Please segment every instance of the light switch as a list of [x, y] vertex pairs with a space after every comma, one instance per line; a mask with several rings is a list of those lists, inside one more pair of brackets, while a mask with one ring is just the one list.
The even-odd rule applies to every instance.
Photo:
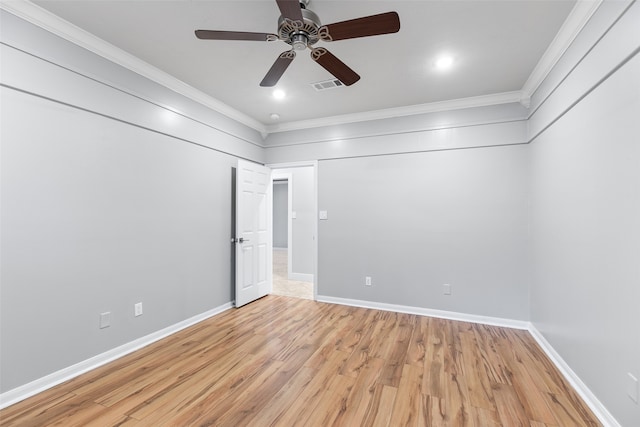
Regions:
[[327, 211], [322, 211], [322, 209], [319, 213], [319, 219], [322, 220], [326, 220], [328, 219], [328, 215]]
[[297, 213], [294, 211], [292, 211], [291, 217], [293, 218], [291, 219], [296, 219], [297, 217]]
[[106, 328], [110, 326], [110, 317], [111, 313], [109, 312], [103, 312], [105, 313], [100, 313], [100, 319], [99, 328], [101, 329]]

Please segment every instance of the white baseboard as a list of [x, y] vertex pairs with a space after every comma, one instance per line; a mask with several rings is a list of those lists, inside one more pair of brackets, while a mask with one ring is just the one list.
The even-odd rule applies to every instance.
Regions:
[[534, 338], [549, 358], [559, 370], [561, 373], [605, 427], [622, 427], [619, 423], [579, 377], [556, 351], [552, 346], [537, 329], [533, 324], [530, 324], [529, 331]]
[[314, 282], [314, 278], [313, 274], [299, 273], [291, 273], [288, 275], [288, 279], [294, 281], [298, 281], [312, 283]]
[[193, 325], [233, 307], [233, 301], [210, 310], [130, 342], [53, 373], [16, 388], [0, 394], [0, 409], [2, 409], [78, 376], [89, 371], [122, 357], [188, 327]]
[[368, 301], [349, 299], [318, 295], [316, 301], [352, 306], [411, 314], [421, 315], [446, 319], [504, 327], [516, 329], [528, 330], [530, 323], [526, 321], [508, 319], [454, 312], [417, 307], [383, 303]]

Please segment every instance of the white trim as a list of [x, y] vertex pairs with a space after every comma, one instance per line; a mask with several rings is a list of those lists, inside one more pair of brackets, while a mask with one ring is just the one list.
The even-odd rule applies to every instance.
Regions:
[[0, 8], [81, 47], [98, 55], [116, 64], [120, 65], [197, 102], [225, 116], [249, 127], [265, 135], [266, 129], [264, 124], [193, 87], [182, 81], [92, 34], [46, 10], [26, 0], [19, 1], [0, 1]]
[[526, 97], [524, 97], [521, 91], [514, 91], [488, 95], [408, 106], [385, 109], [314, 119], [279, 124], [267, 125], [267, 133], [274, 133], [344, 124], [376, 120], [430, 113], [463, 109], [467, 108], [480, 107], [495, 105], [526, 102]]
[[265, 165], [272, 169], [285, 169], [290, 168], [307, 167], [311, 166], [313, 167], [317, 167], [317, 161], [298, 161], [300, 162], [281, 163], [269, 164]]
[[315, 254], [313, 268], [313, 299], [317, 301], [318, 295], [318, 282], [317, 284], [318, 270], [319, 244], [318, 242], [319, 230], [319, 224], [318, 213], [319, 205], [318, 200], [319, 196], [318, 185], [318, 178], [319, 174], [318, 165], [318, 160], [312, 162], [314, 176], [313, 181], [313, 195], [314, 193], [313, 201], [314, 221], [313, 230], [314, 248]]
[[622, 427], [619, 423], [579, 377], [570, 367], [538, 330], [534, 325], [530, 323], [528, 330], [539, 345], [565, 378], [570, 384], [605, 427]]
[[173, 334], [229, 309], [234, 305], [230, 302], [182, 321], [170, 326], [125, 344], [43, 377], [21, 386], [0, 394], [0, 409], [2, 409], [55, 386], [131, 353]]
[[345, 305], [373, 309], [419, 315], [481, 324], [524, 330], [528, 330], [530, 325], [528, 321], [517, 320], [477, 315], [418, 307], [359, 300], [318, 295], [317, 301], [322, 302]]
[[541, 58], [525, 83], [522, 88], [523, 98], [529, 99], [548, 75], [595, 12], [599, 7], [603, 0], [578, 0], [567, 18]]

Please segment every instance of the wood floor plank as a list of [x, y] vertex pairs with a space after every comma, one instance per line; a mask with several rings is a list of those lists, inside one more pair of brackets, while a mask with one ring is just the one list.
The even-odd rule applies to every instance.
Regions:
[[423, 366], [424, 373], [423, 378], [422, 389], [423, 393], [433, 397], [445, 398], [445, 392], [444, 385], [446, 377], [444, 369], [444, 325], [446, 321], [442, 319], [432, 318], [429, 323], [427, 345], [425, 351], [425, 360]]
[[[367, 327], [357, 346], [353, 350], [351, 355], [343, 367], [340, 373], [342, 375], [357, 377], [361, 369], [363, 369], [367, 364], [370, 358], [374, 358], [371, 354], [373, 347], [373, 339], [377, 336], [376, 332], [381, 322], [377, 313], [372, 312], [370, 318], [368, 318]], [[383, 359], [375, 358], [379, 361]]]
[[295, 425], [302, 420], [307, 420], [315, 408], [320, 402], [320, 398], [325, 394], [332, 382], [339, 374], [340, 369], [347, 359], [349, 354], [335, 349], [328, 357], [325, 364], [318, 370], [316, 375], [305, 389], [301, 390], [297, 397], [282, 414], [279, 414], [277, 425], [288, 426]]
[[492, 411], [496, 408], [490, 380], [482, 371], [484, 366], [482, 360], [479, 343], [476, 340], [474, 332], [464, 332], [460, 334], [462, 349], [463, 372], [469, 392], [470, 401], [471, 405], [479, 408], [483, 408]]
[[422, 425], [433, 427], [449, 427], [447, 412], [447, 404], [445, 399], [434, 396], [423, 394], [422, 397], [422, 404], [420, 410], [420, 418], [422, 421]]
[[561, 394], [547, 393], [545, 396], [549, 405], [558, 421], [558, 424], [563, 426], [570, 425], [581, 427], [590, 427], [600, 425], [598, 422], [593, 419], [584, 416], [586, 408], [576, 408], [576, 407], [568, 396]]
[[391, 426], [391, 418], [397, 393], [397, 388], [392, 387], [381, 384], [378, 384], [374, 393], [374, 397], [372, 401], [372, 405], [369, 406], [370, 410], [366, 413], [361, 426], [382, 427]]
[[417, 426], [421, 425], [421, 408], [423, 404], [421, 388], [423, 370], [419, 367], [411, 365], [404, 365], [398, 388], [391, 418], [391, 425], [406, 426]]
[[[402, 313], [398, 314], [398, 323], [391, 336], [387, 338], [394, 341], [390, 351], [385, 360], [385, 366], [381, 375], [380, 380], [383, 384], [398, 387], [400, 382], [403, 371], [405, 368], [405, 361], [414, 325], [415, 316]], [[421, 373], [420, 378], [423, 378]]]
[[[215, 382], [231, 372], [234, 368], [238, 369], [240, 359], [249, 353], [243, 349], [250, 346], [254, 341], [250, 338], [238, 344], [229, 351], [224, 351], [224, 345], [217, 348], [203, 346], [204, 351], [193, 357], [181, 357], [178, 362], [165, 365], [161, 373], [154, 372], [149, 375], [149, 384], [142, 388], [138, 388], [129, 386], [115, 387], [114, 392], [130, 392], [134, 398], [116, 402], [108, 402], [112, 404], [118, 404], [123, 412], [127, 414], [139, 414], [154, 412], [161, 407], [165, 407], [167, 399], [180, 395], [183, 390], [193, 392], [194, 382], [204, 378], [209, 382]], [[109, 377], [105, 377], [104, 383], [109, 383]], [[124, 371], [124, 376], [128, 377], [129, 373]]]
[[299, 426], [315, 426], [319, 427], [339, 425], [343, 425], [342, 420], [346, 411], [346, 402], [355, 382], [354, 378], [337, 374], [332, 380], [324, 392], [320, 397], [317, 405], [307, 418], [300, 417], [295, 424]]
[[374, 315], [366, 310], [359, 310], [354, 313], [354, 320], [348, 329], [346, 334], [340, 338], [337, 349], [340, 351], [351, 353], [358, 345], [368, 329], [368, 319]]
[[421, 316], [415, 319], [415, 324], [411, 336], [405, 362], [407, 364], [418, 366], [424, 366], [426, 358], [427, 348], [429, 337], [429, 326], [430, 318], [428, 317]]
[[376, 404], [375, 393], [384, 364], [384, 360], [380, 359], [369, 358], [362, 366], [359, 370], [352, 390], [345, 403], [345, 411], [341, 418], [340, 424], [345, 426], [356, 425], [362, 420], [366, 419], [366, 414], [376, 410], [371, 406]]
[[398, 317], [400, 313], [386, 312], [376, 313], [376, 319], [380, 319], [381, 321], [376, 323], [376, 329], [374, 332], [374, 339], [371, 345], [372, 350], [371, 357], [382, 359], [387, 359], [388, 355], [392, 350], [393, 346], [393, 341], [388, 338], [394, 335], [394, 331], [397, 327]]
[[177, 415], [200, 399], [204, 399], [213, 392], [217, 385], [229, 378], [235, 379], [247, 374], [247, 370], [251, 368], [251, 363], [255, 361], [264, 362], [265, 358], [248, 354], [244, 355], [234, 352], [220, 359], [219, 363], [208, 364], [196, 374], [176, 378], [173, 385], [170, 381], [164, 384], [161, 391], [144, 400], [134, 400], [138, 404], [133, 408], [125, 413], [136, 420], [148, 420], [168, 418]]
[[407, 425], [484, 427], [530, 425], [535, 427], [600, 426], [599, 422], [528, 332], [462, 322], [324, 303], [279, 296], [268, 296], [241, 308], [229, 310], [67, 382], [0, 411], [0, 423], [3, 427], [78, 426], [132, 426], [139, 427], [220, 425], [225, 426], [390, 426]]
[[[253, 381], [250, 388], [241, 393], [231, 401], [229, 410], [220, 417], [215, 419], [210, 417], [206, 420], [205, 424], [214, 421], [216, 425], [225, 425], [236, 426], [247, 425], [260, 415], [261, 412], [274, 395], [278, 393], [299, 371], [314, 349], [306, 344], [279, 365], [274, 365], [275, 371], [272, 373], [265, 372], [265, 374]], [[243, 409], [240, 411], [230, 409], [239, 407]]]
[[17, 422], [35, 419], [41, 417], [45, 419], [49, 418], [48, 411], [62, 404], [66, 401], [75, 398], [76, 394], [72, 392], [65, 393], [55, 388], [43, 392], [23, 401], [17, 403], [1, 411], [0, 412], [0, 425], [10, 425]]
[[511, 373], [507, 367], [499, 350], [501, 345], [497, 344], [506, 338], [495, 335], [497, 334], [496, 328], [486, 325], [475, 325], [473, 329], [477, 341], [483, 368], [491, 383], [511, 384], [510, 375]]
[[178, 416], [172, 424], [181, 426], [194, 425], [200, 426], [213, 425], [244, 425], [244, 420], [252, 419], [268, 400], [267, 393], [273, 392], [275, 394], [295, 371], [285, 371], [285, 362], [270, 359], [266, 361], [252, 374], [235, 381], [227, 387], [219, 387], [219, 394], [210, 395], [196, 405], [185, 408], [182, 416]]
[[517, 394], [511, 385], [499, 383], [494, 386], [494, 393], [497, 409], [502, 425], [515, 426], [527, 426], [531, 423], [526, 414], [523, 406], [519, 400]]
[[256, 421], [249, 424], [261, 425], [266, 426], [283, 425], [282, 417], [289, 410], [293, 402], [301, 398], [301, 390], [309, 390], [312, 380], [318, 377], [318, 370], [302, 366], [296, 375], [291, 378], [267, 403], [264, 408], [259, 414]]
[[471, 406], [468, 392], [469, 393], [465, 380], [464, 374], [449, 373], [444, 383], [445, 393], [445, 397], [447, 402], [446, 407], [447, 412], [446, 417], [450, 425], [455, 426], [474, 426], [474, 422], [471, 416], [470, 410]]
[[497, 412], [483, 408], [473, 407], [473, 405], [470, 409], [471, 416], [475, 425], [481, 427], [502, 427], [503, 425], [500, 421], [499, 416]]

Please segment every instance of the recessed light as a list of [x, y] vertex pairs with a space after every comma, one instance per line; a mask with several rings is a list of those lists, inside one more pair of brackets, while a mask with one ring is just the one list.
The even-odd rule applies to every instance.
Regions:
[[271, 120], [275, 120], [274, 121], [281, 119], [280, 118], [279, 114], [275, 113], [271, 113], [270, 116]]
[[454, 62], [454, 58], [452, 56], [448, 55], [444, 55], [439, 57], [438, 57], [434, 63], [437, 69], [441, 70], [445, 70], [451, 68]]
[[284, 99], [286, 95], [286, 94], [283, 90], [279, 89], [277, 89], [273, 91], [273, 97], [278, 100]]

